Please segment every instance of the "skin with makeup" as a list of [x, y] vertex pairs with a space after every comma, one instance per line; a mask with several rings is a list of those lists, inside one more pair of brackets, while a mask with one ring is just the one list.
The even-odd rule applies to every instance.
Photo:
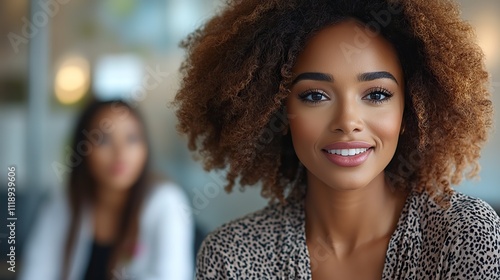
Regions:
[[227, 279], [294, 279], [298, 280], [347, 279], [498, 279], [500, 268], [500, 217], [485, 201], [457, 192], [452, 186], [478, 174], [480, 152], [491, 126], [492, 108], [481, 51], [473, 39], [473, 28], [459, 17], [459, 8], [450, 0], [436, 1], [414, 0], [268, 0], [228, 1], [228, 6], [185, 40], [183, 44], [188, 53], [182, 68], [184, 76], [174, 102], [177, 107], [178, 131], [188, 136], [188, 147], [200, 155], [206, 170], [224, 170], [227, 181], [224, 189], [229, 192], [235, 187], [260, 185], [262, 196], [271, 200], [266, 207], [221, 225], [206, 237], [197, 253], [196, 279], [205, 280]]
[[305, 205], [307, 246], [312, 253], [318, 245], [315, 240], [323, 240], [329, 245], [332, 253], [313, 272], [313, 279], [379, 279], [383, 269], [386, 251], [391, 235], [394, 231], [406, 197], [406, 192], [393, 190], [384, 176], [384, 170], [394, 155], [401, 130], [404, 105], [404, 78], [397, 54], [392, 45], [379, 35], [373, 38], [362, 52], [351, 54], [349, 58], [342, 50], [342, 43], [353, 43], [355, 28], [363, 25], [352, 19], [323, 29], [308, 42], [293, 68], [295, 77], [286, 105], [290, 123], [289, 127], [294, 147], [298, 157], [307, 170], [307, 182], [308, 188]]

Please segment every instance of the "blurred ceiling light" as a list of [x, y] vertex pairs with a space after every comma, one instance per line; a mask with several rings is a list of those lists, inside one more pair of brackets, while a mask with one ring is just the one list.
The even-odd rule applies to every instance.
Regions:
[[491, 69], [494, 67], [498, 67], [498, 60], [499, 56], [498, 49], [500, 46], [500, 41], [498, 27], [500, 23], [498, 22], [497, 18], [491, 12], [483, 11], [480, 16], [476, 22], [476, 32], [479, 44], [485, 54], [487, 67]]
[[143, 61], [137, 56], [133, 54], [128, 54], [113, 54], [105, 55], [97, 59], [93, 76], [93, 91], [96, 97], [102, 100], [109, 100], [119, 98], [126, 99], [132, 98], [134, 94], [145, 95], [147, 90], [143, 87]]
[[56, 98], [63, 104], [72, 104], [81, 100], [88, 90], [90, 83], [90, 67], [89, 63], [85, 58], [79, 57], [71, 57], [64, 60], [57, 72], [55, 80], [55, 90]]

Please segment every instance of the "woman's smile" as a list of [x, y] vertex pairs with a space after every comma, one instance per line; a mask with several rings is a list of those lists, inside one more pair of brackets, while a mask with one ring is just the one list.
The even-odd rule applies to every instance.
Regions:
[[363, 164], [368, 158], [371, 152], [372, 152], [373, 146], [365, 142], [354, 141], [350, 142], [337, 142], [326, 146], [321, 150], [324, 154], [327, 159], [333, 163], [339, 166], [344, 167], [354, 167]]
[[362, 148], [360, 149], [343, 149], [327, 150], [323, 150], [330, 154], [340, 155], [346, 157], [348, 157], [358, 155], [362, 153], [364, 153], [369, 149], [367, 148]]

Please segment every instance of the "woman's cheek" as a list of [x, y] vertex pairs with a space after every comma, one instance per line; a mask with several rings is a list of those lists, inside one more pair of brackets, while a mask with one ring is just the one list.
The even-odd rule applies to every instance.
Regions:
[[307, 113], [301, 112], [303, 113], [296, 113], [294, 119], [290, 121], [290, 130], [294, 147], [298, 156], [310, 154], [318, 140], [323, 132], [325, 128], [324, 117], [322, 118], [311, 112]]
[[137, 174], [141, 172], [144, 166], [146, 158], [147, 151], [144, 145], [137, 145], [137, 146], [133, 151], [132, 162], [131, 166], [133, 166], [135, 170], [136, 175]]
[[379, 112], [365, 119], [365, 120], [375, 136], [380, 139], [385, 147], [390, 146], [395, 149], [396, 147], [400, 132], [402, 115], [402, 112], [398, 112], [398, 110], [395, 111]]
[[106, 176], [107, 167], [109, 163], [109, 159], [108, 152], [105, 148], [95, 146], [90, 154], [89, 153], [88, 160], [89, 168], [91, 172], [97, 180], [102, 179]]

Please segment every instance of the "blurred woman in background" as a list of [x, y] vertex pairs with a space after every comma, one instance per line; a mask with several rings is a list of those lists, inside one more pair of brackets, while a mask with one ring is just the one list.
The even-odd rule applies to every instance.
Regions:
[[153, 178], [149, 168], [150, 150], [144, 122], [136, 111], [123, 101], [92, 102], [83, 113], [78, 122], [72, 144], [72, 157], [76, 163], [72, 164], [67, 193], [56, 195], [43, 207], [27, 245], [20, 278], [29, 280], [78, 279], [192, 279], [193, 265], [193, 226], [186, 197], [179, 187], [172, 183], [162, 182], [157, 178]]

